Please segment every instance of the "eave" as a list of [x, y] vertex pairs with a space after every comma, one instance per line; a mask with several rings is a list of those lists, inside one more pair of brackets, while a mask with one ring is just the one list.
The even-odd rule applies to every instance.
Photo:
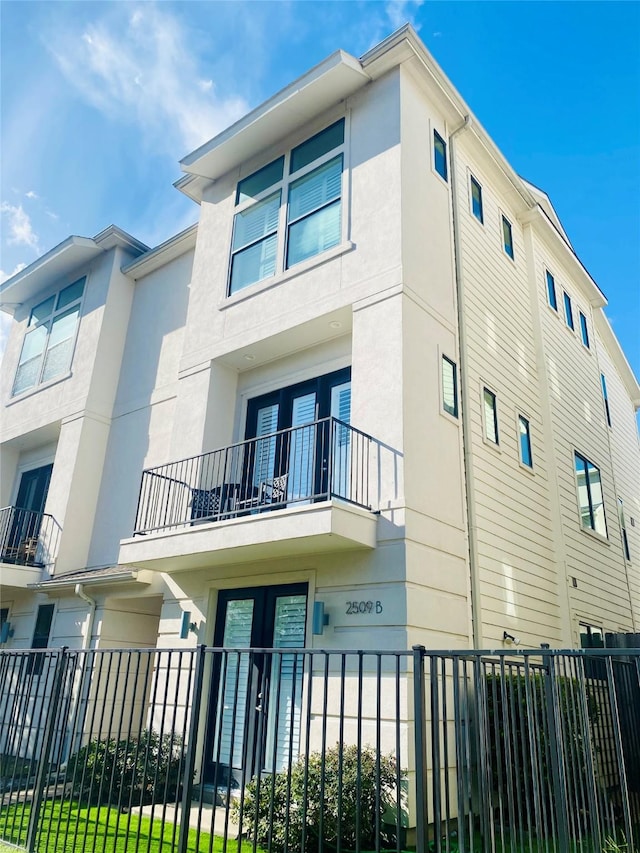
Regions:
[[595, 311], [594, 320], [597, 332], [605, 346], [608, 353], [612, 360], [636, 410], [640, 409], [640, 385], [616, 337], [606, 316], [603, 311]]
[[176, 258], [195, 248], [199, 223], [194, 224], [121, 268], [122, 273], [135, 281], [165, 265]]

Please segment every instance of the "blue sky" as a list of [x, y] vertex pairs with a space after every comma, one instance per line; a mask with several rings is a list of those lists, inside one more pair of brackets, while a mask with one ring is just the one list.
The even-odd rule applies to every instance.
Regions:
[[113, 222], [152, 246], [197, 220], [198, 208], [173, 187], [180, 158], [339, 47], [358, 57], [408, 19], [517, 172], [548, 192], [580, 258], [609, 299], [608, 315], [634, 370], [640, 377], [640, 3], [634, 2], [375, 2], [246, 2], [14, 2], [2, 0], [1, 64], [2, 168], [0, 190], [2, 233], [0, 265], [3, 279], [73, 233], [91, 237]]

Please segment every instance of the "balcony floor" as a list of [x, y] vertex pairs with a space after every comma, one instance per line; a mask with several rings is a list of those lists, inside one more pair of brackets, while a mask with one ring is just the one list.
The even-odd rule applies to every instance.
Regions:
[[26, 589], [29, 585], [40, 581], [42, 574], [42, 568], [35, 566], [28, 566], [12, 563], [0, 562], [0, 586], [4, 589]]
[[161, 531], [120, 541], [119, 565], [131, 565], [162, 571], [178, 571], [224, 564], [244, 563], [252, 560], [348, 550], [376, 548], [377, 516], [372, 512], [339, 501], [327, 501], [224, 520], [194, 524], [165, 532]]

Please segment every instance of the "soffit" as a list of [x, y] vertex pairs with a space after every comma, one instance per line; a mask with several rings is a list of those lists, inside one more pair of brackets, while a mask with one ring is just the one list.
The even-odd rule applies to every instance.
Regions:
[[214, 180], [262, 151], [336, 103], [352, 94], [370, 81], [370, 77], [362, 68], [357, 59], [342, 51], [338, 51], [217, 136], [185, 157], [180, 163], [182, 170], [188, 173]]

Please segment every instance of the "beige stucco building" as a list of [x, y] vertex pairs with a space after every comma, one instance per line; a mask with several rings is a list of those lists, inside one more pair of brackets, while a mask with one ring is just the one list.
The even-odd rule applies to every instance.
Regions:
[[409, 26], [357, 59], [339, 51], [183, 160], [178, 189], [193, 199], [198, 224], [152, 250], [113, 226], [93, 238], [71, 237], [2, 285], [3, 308], [15, 316], [3, 365], [1, 501], [3, 647], [174, 647], [210, 644], [336, 648], [501, 648], [508, 633], [526, 647], [578, 647], [582, 635], [640, 631], [640, 454], [636, 421], [640, 388], [602, 310], [607, 300], [579, 261], [546, 194], [518, 177]]

